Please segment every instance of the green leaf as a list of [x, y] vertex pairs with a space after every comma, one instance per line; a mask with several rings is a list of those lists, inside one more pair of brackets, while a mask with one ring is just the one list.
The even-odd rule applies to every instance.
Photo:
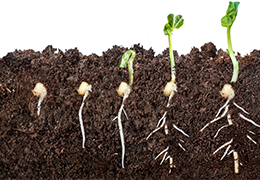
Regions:
[[135, 56], [135, 52], [133, 50], [129, 50], [125, 52], [121, 58], [118, 65], [120, 68], [125, 68], [130, 60], [134, 58]]
[[222, 16], [221, 23], [221, 25], [224, 27], [231, 27], [236, 18], [238, 10], [238, 4], [239, 6], [240, 2], [229, 2], [229, 4], [228, 8], [226, 12], [226, 14], [223, 18]]
[[169, 27], [173, 27], [174, 21], [174, 15], [173, 14], [169, 14], [167, 17], [168, 20], [168, 24], [171, 26]]
[[174, 28], [177, 29], [178, 29], [183, 25], [184, 21], [184, 18], [183, 20], [182, 15], [177, 15], [175, 18], [174, 24]]
[[171, 34], [173, 30], [173, 28], [168, 24], [170, 23], [166, 23], [164, 27], [164, 34], [167, 35], [171, 35]]
[[[229, 56], [230, 54], [230, 53], [228, 49], [225, 50], [228, 52]], [[233, 53], [234, 54], [235, 54], [234, 50]]]
[[169, 22], [165, 24], [164, 29], [164, 34], [167, 35], [171, 35], [171, 33], [172, 33], [174, 29], [179, 29], [183, 24], [184, 20], [181, 15], [178, 15], [174, 17], [174, 15], [173, 14], [169, 14], [167, 17], [168, 21]]

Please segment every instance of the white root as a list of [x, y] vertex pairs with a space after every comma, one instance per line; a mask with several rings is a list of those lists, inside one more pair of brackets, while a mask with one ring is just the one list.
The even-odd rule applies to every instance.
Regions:
[[230, 141], [226, 143], [221, 146], [216, 150], [212, 153], [215, 154], [220, 150], [226, 146], [232, 143], [233, 141], [233, 139], [230, 140]]
[[170, 157], [169, 155], [166, 159], [166, 155], [168, 154], [169, 145], [167, 148], [162, 151], [156, 156], [155, 160], [158, 158], [164, 153], [164, 155], [161, 161], [160, 165]]
[[167, 154], [169, 153], [167, 152], [165, 152], [161, 162], [160, 165], [164, 162], [165, 159]]
[[239, 172], [239, 163], [238, 152], [234, 151], [233, 150], [234, 162], [234, 168], [235, 174], [238, 174]]
[[119, 110], [117, 118], [118, 120], [118, 124], [120, 136], [122, 149], [122, 168], [124, 168], [124, 164], [125, 150], [125, 144], [124, 139], [123, 128], [122, 124], [121, 115], [123, 110], [124, 104], [125, 99], [129, 96], [128, 95], [126, 92], [123, 98], [121, 106]]
[[91, 91], [91, 85], [87, 84], [89, 83], [83, 82], [82, 82], [80, 86], [77, 90], [80, 95], [83, 95], [84, 94], [81, 106], [80, 107], [78, 115], [79, 115], [79, 120], [81, 129], [82, 137], [83, 141], [82, 139], [82, 147], [85, 148], [85, 133], [83, 123], [82, 114], [82, 110], [84, 106], [85, 102], [84, 104], [86, 97], [89, 95], [89, 91]]
[[248, 132], [255, 135], [255, 133], [249, 130], [248, 131]]
[[246, 111], [241, 107], [234, 102], [233, 103], [234, 105], [245, 113], [248, 114], [250, 114]]
[[225, 110], [221, 116], [214, 119], [205, 125], [200, 131], [201, 132], [208, 126], [213, 123], [221, 119], [225, 116], [228, 111], [228, 109], [229, 105], [228, 104], [225, 108]]
[[157, 128], [150, 133], [146, 139], [147, 140], [148, 140], [150, 136], [159, 130], [164, 126], [166, 120], [166, 116], [165, 118], [164, 116], [163, 121], [160, 127]]
[[247, 138], [255, 144], [257, 144], [256, 141], [255, 141], [248, 135], [247, 134]]
[[218, 130], [214, 137], [215, 138], [216, 138], [219, 132], [224, 128], [229, 126], [230, 125], [225, 125], [220, 128]]
[[155, 127], [159, 127], [159, 126], [161, 122], [165, 117], [167, 113], [167, 110], [162, 117], [158, 122], [157, 126]]
[[178, 142], [179, 147], [184, 151], [186, 151], [184, 147], [179, 143]]
[[179, 128], [174, 124], [173, 123], [173, 127], [184, 135], [188, 137], [190, 136], [184, 132], [184, 131]]
[[230, 155], [234, 150], [232, 150], [226, 155]]
[[43, 100], [47, 94], [47, 90], [45, 88], [42, 92], [38, 101], [37, 110], [37, 114], [39, 117], [40, 113], [41, 104]]
[[222, 157], [221, 157], [220, 161], [226, 156], [231, 146], [230, 144], [226, 149]]
[[228, 98], [228, 99], [224, 105], [219, 109], [217, 114], [216, 117], [218, 117], [218, 116], [222, 110], [222, 109], [226, 107], [231, 99], [232, 98]]
[[169, 149], [169, 145], [167, 148], [162, 151], [156, 156], [155, 160], [159, 157]]
[[260, 125], [259, 125], [253, 121], [254, 120], [249, 119], [240, 113], [239, 112], [239, 116], [243, 119], [249, 122], [255, 126], [260, 128]]

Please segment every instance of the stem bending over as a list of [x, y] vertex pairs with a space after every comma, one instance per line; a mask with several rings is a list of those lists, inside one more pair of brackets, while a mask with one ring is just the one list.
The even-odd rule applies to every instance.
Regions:
[[[128, 64], [129, 78], [129, 84], [128, 84], [125, 82], [121, 82], [121, 83], [118, 89], [117, 87], [117, 92], [119, 96], [123, 97], [122, 103], [120, 108], [118, 112], [118, 116], [112, 120], [118, 119], [118, 124], [121, 142], [122, 150], [122, 168], [124, 168], [125, 147], [125, 145], [123, 129], [121, 116], [123, 111], [125, 112], [123, 108], [124, 106], [125, 101], [128, 97], [132, 89], [133, 81], [133, 62], [135, 57], [135, 53], [133, 50], [129, 50], [125, 52], [121, 58], [118, 65], [121, 68], [123, 68], [127, 66]], [[127, 120], [127, 114], [125, 113]]]

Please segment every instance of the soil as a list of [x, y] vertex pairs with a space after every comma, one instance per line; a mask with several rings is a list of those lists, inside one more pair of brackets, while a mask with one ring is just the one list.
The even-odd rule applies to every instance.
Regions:
[[[219, 128], [227, 123], [226, 117], [212, 124], [202, 132], [198, 132], [204, 125], [215, 118], [218, 110], [226, 101], [219, 93], [225, 83], [230, 81], [233, 70], [232, 63], [228, 54], [221, 49], [217, 50], [213, 43], [206, 43], [200, 49], [193, 47], [189, 54], [179, 56], [175, 50], [177, 93], [173, 98], [170, 107], [166, 108], [168, 97], [163, 95], [163, 88], [170, 79], [170, 65], [168, 49], [156, 56], [152, 49], [147, 50], [138, 44], [131, 47], [136, 53], [134, 64], [134, 79], [133, 90], [126, 101], [124, 108], [128, 116], [128, 121], [123, 114], [122, 119], [126, 144], [125, 169], [121, 169], [121, 146], [117, 120], [111, 121], [116, 117], [123, 99], [117, 95], [116, 89], [122, 81], [128, 82], [128, 69], [116, 67], [120, 58], [127, 49], [123, 47], [115, 46], [105, 52], [100, 56], [93, 54], [86, 57], [75, 48], [64, 52], [49, 46], [40, 53], [33, 50], [17, 50], [8, 54], [0, 60], [0, 179], [258, 179], [260, 175], [260, 129], [238, 116], [239, 110], [231, 102], [230, 111], [234, 125], [223, 129], [215, 140], [214, 135]], [[247, 117], [260, 124], [260, 50], [255, 50], [243, 57], [238, 53], [237, 58], [240, 64], [240, 72], [235, 88], [236, 95], [234, 101], [250, 113]], [[86, 100], [82, 113], [86, 136], [85, 149], [82, 148], [82, 138], [78, 116], [78, 112], [83, 98], [76, 91], [83, 80], [92, 85], [92, 91]], [[233, 137], [232, 148], [239, 152], [239, 160], [242, 164], [238, 175], [234, 175], [234, 162], [232, 153], [220, 161], [225, 148], [213, 155], [212, 153], [219, 147], [230, 140]], [[38, 97], [33, 96], [32, 90], [37, 82], [42, 82], [47, 88], [47, 95], [42, 103], [40, 116], [37, 115], [37, 109]], [[167, 109], [168, 113], [166, 120], [169, 131], [167, 136], [162, 128], [146, 140], [149, 133], [155, 129], [158, 121]], [[160, 152], [169, 146], [169, 155], [173, 157], [175, 168], [170, 169], [168, 160], [160, 165], [162, 157], [153, 160]], [[174, 124], [188, 134], [188, 138], [174, 128]], [[257, 143], [256, 145], [246, 137], [248, 133]], [[180, 148], [178, 142], [182, 145], [186, 152]], [[252, 131], [256, 134], [249, 133], [248, 130]]]

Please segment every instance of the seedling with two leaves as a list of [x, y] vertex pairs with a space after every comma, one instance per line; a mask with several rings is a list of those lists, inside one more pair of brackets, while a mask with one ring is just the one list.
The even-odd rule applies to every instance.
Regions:
[[[173, 14], [169, 14], [167, 17], [168, 21], [169, 22], [165, 24], [164, 29], [164, 33], [167, 37], [168, 35], [169, 47], [169, 51], [171, 70], [171, 81], [167, 83], [164, 89], [163, 88], [164, 95], [169, 97], [166, 107], [169, 108], [171, 101], [171, 100], [177, 91], [176, 78], [175, 66], [175, 62], [172, 47], [172, 33], [174, 29], [179, 29], [183, 24], [184, 20], [181, 15], [174, 16]], [[168, 132], [168, 128], [166, 124], [166, 116], [168, 111], [165, 111], [162, 117], [160, 118], [156, 127], [148, 136], [146, 139], [147, 141], [150, 137], [150, 136], [162, 128], [165, 127], [165, 133], [167, 136]], [[160, 164], [161, 164], [168, 159], [169, 159], [170, 163], [170, 168], [174, 167], [172, 163], [173, 159], [169, 154], [167, 157], [169, 146], [167, 148], [162, 151], [159, 154], [155, 159], [155, 160], [160, 156], [164, 153], [164, 155]], [[189, 135], [179, 128], [174, 124], [173, 123], [173, 127], [178, 131], [181, 132], [184, 136], [189, 137]], [[179, 143], [177, 144], [185, 151], [184, 147]], [[183, 142], [182, 139], [181, 142]]]
[[[243, 115], [242, 113], [249, 114], [249, 113], [237, 104], [236, 104], [234, 100], [235, 96], [235, 91], [233, 87], [233, 85], [237, 82], [239, 70], [239, 64], [235, 57], [231, 42], [230, 30], [236, 18], [238, 9], [239, 2], [229, 2], [229, 5], [225, 15], [221, 20], [221, 24], [222, 26], [227, 28], [227, 36], [228, 48], [227, 50], [231, 58], [233, 65], [233, 73], [232, 78], [230, 83], [225, 84], [223, 88], [220, 92], [221, 96], [226, 99], [227, 99], [226, 103], [219, 109], [215, 118], [204, 126], [200, 131], [201, 132], [207, 127], [211, 124], [217, 121], [218, 121], [227, 115], [227, 118], [228, 124], [223, 126], [218, 129], [214, 137], [215, 138], [217, 137], [221, 130], [230, 126], [233, 125], [229, 108], [231, 102], [233, 102], [233, 105], [241, 111], [242, 112], [238, 114], [240, 118], [250, 123], [255, 126], [260, 128], [260, 125], [259, 125], [252, 120]], [[232, 153], [233, 151], [234, 161], [234, 170], [237, 175], [239, 172], [239, 165], [238, 152], [234, 149], [232, 148], [232, 144], [234, 139], [232, 138], [231, 140], [225, 143], [221, 146], [215, 151], [214, 150], [213, 154], [217, 153], [221, 149], [226, 147], [226, 149], [223, 155], [220, 160], [222, 160], [226, 155]], [[247, 133], [247, 138], [255, 144], [256, 144], [256, 140], [255, 142]], [[255, 133], [249, 130], [248, 131], [249, 133], [254, 134], [256, 134]]]

